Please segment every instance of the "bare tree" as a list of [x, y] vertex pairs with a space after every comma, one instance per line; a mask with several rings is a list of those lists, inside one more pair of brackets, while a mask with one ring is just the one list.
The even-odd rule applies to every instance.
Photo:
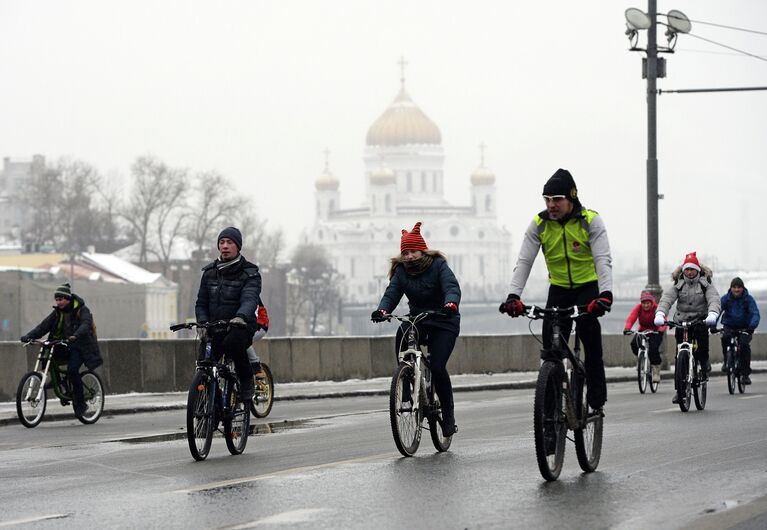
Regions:
[[243, 247], [246, 248], [246, 253], [252, 261], [260, 266], [266, 267], [275, 266], [279, 253], [284, 249], [284, 236], [281, 229], [269, 230], [268, 221], [261, 218], [253, 211], [252, 207], [241, 206], [234, 219], [235, 223], [243, 234]]
[[330, 261], [324, 248], [316, 245], [304, 244], [297, 247], [293, 254], [291, 262], [292, 267], [289, 274], [289, 298], [290, 302], [288, 307], [291, 332], [297, 332], [300, 321], [305, 321], [311, 335], [317, 334], [321, 315], [330, 312], [337, 303], [339, 296], [339, 278]]
[[186, 236], [195, 246], [198, 259], [205, 255], [205, 250], [211, 246], [217, 231], [224, 227], [219, 227], [223, 222], [231, 206], [232, 185], [225, 177], [215, 171], [197, 173], [193, 190], [194, 196], [188, 207], [190, 221], [187, 225]]

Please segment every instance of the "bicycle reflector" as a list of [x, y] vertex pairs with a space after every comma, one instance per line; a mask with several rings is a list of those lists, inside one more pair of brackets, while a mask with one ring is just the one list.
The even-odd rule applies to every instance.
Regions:
[[204, 391], [205, 389], [205, 385], [203, 384], [199, 384], [197, 388], [198, 391]]

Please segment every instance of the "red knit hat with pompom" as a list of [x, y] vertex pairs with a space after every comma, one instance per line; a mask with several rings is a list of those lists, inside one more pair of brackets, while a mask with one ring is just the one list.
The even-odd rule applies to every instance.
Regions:
[[695, 252], [691, 252], [686, 255], [683, 262], [682, 267], [682, 271], [688, 268], [692, 268], [700, 272], [701, 268]]
[[403, 229], [401, 239], [401, 252], [408, 250], [416, 250], [425, 251], [429, 249], [420, 233], [421, 222], [419, 221], [414, 225], [413, 229], [409, 232]]

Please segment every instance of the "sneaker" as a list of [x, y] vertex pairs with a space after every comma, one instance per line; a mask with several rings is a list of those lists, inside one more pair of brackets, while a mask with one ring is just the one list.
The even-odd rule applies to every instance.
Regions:
[[741, 375], [741, 380], [742, 384], [746, 385], [750, 385], [751, 384], [751, 380], [749, 376], [747, 375], [743, 375], [742, 377]]
[[677, 393], [675, 393], [672, 399], [672, 403], [674, 404], [678, 404], [679, 402], [679, 397]]
[[661, 381], [660, 366], [661, 365], [652, 365], [652, 381], [655, 385]]
[[73, 405], [74, 413], [77, 418], [81, 417], [86, 413], [88, 408], [86, 404], [84, 403], [78, 403], [80, 404], [75, 404]]
[[251, 401], [253, 398], [255, 388], [252, 378], [242, 383], [239, 390], [239, 396], [240, 402], [245, 403]]
[[441, 427], [442, 425], [442, 433], [444, 437], [450, 437], [457, 432], [457, 427], [455, 423], [454, 417], [451, 415], [445, 415], [442, 420]]

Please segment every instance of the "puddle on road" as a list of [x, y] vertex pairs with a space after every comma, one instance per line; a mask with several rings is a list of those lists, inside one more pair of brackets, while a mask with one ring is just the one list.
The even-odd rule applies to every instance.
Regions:
[[[250, 425], [250, 435], [263, 435], [284, 432], [296, 429], [319, 426], [311, 424], [311, 420], [286, 420], [282, 422], [268, 423], [259, 423]], [[106, 442], [120, 442], [132, 444], [136, 444], [155, 443], [185, 439], [188, 437], [185, 429], [178, 432], [130, 438], [109, 440]], [[220, 436], [223, 431], [223, 427], [219, 426], [220, 430], [215, 432], [213, 436]]]

